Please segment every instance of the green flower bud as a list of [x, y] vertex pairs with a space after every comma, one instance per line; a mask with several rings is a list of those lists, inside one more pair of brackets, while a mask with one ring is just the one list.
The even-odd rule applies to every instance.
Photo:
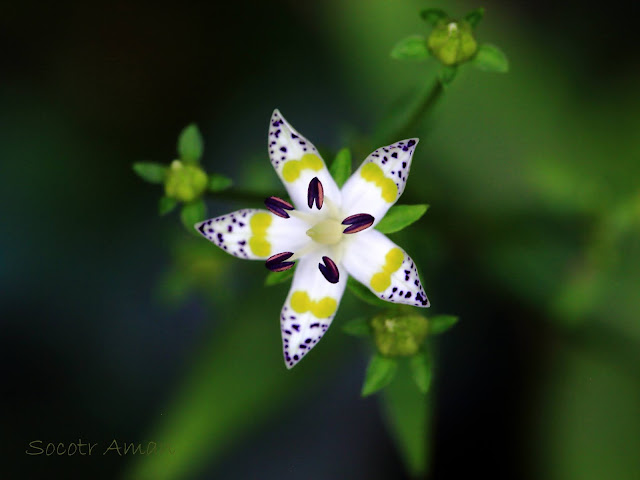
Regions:
[[174, 160], [170, 165], [165, 182], [165, 192], [167, 197], [184, 202], [190, 202], [200, 197], [206, 189], [208, 181], [207, 175], [199, 166], [191, 164], [185, 164], [179, 160]]
[[426, 318], [418, 315], [411, 315], [395, 317], [391, 317], [385, 314], [374, 317], [371, 321], [371, 325], [373, 332], [374, 341], [378, 350], [382, 355], [389, 356], [411, 356], [416, 354], [419, 350], [427, 335], [428, 329], [428, 322]]
[[433, 56], [440, 60], [444, 65], [451, 66], [457, 65], [469, 60], [474, 56], [477, 50], [477, 43], [473, 36], [472, 26], [464, 20], [459, 22], [453, 21], [440, 21], [430, 35], [427, 41], [427, 45]]

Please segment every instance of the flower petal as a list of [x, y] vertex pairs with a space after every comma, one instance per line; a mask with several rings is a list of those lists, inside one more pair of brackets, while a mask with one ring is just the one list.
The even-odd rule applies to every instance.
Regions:
[[383, 218], [387, 211], [403, 193], [409, 172], [413, 154], [419, 139], [415, 138], [401, 141], [388, 146], [377, 149], [366, 158], [362, 164], [345, 183], [342, 190], [342, 209], [345, 216], [361, 213], [368, 213], [375, 218], [374, 226]]
[[293, 203], [297, 209], [304, 211], [312, 210], [307, 203], [307, 197], [309, 182], [316, 176], [324, 187], [324, 194], [334, 203], [339, 205], [341, 200], [340, 191], [314, 145], [296, 131], [282, 116], [276, 108], [271, 117], [268, 138], [268, 149], [271, 162], [286, 188]]
[[228, 253], [240, 258], [255, 260], [266, 259], [275, 254], [282, 252], [296, 252], [310, 241], [305, 232], [310, 227], [303, 221], [296, 218], [284, 218], [274, 215], [266, 210], [252, 209], [244, 209], [198, 223], [194, 226], [203, 236]]
[[419, 307], [429, 307], [429, 302], [420, 281], [416, 266], [411, 258], [400, 248], [383, 234], [375, 230], [371, 230], [355, 234], [352, 239], [346, 246], [342, 263], [350, 275], [367, 287], [378, 297], [389, 302], [406, 304]]
[[297, 265], [292, 285], [281, 313], [281, 327], [285, 365], [289, 369], [296, 365], [320, 340], [332, 322], [345, 289], [347, 276], [343, 270], [337, 283], [330, 283], [323, 275], [318, 266], [323, 262], [322, 258], [327, 252], [315, 252], [300, 259]]

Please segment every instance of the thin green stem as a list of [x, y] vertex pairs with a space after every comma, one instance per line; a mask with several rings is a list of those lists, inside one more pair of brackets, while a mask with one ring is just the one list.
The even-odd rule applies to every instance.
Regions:
[[426, 90], [420, 103], [416, 106], [407, 119], [405, 123], [398, 128], [394, 133], [394, 137], [388, 140], [392, 141], [408, 137], [414, 134], [417, 127], [423, 118], [433, 107], [441, 96], [444, 90], [442, 83], [437, 78], [432, 86], [427, 90]]

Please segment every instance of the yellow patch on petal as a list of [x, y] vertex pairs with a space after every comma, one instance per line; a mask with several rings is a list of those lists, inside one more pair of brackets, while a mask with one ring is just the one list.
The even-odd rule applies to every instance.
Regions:
[[267, 239], [267, 231], [273, 220], [271, 214], [261, 212], [253, 215], [250, 220], [250, 226], [252, 235], [249, 240], [249, 245], [252, 251], [256, 256], [267, 257], [271, 255], [271, 246]]
[[307, 293], [303, 291], [297, 291], [292, 294], [290, 302], [293, 310], [299, 313], [303, 313], [309, 310], [310, 299]]
[[293, 182], [297, 180], [303, 170], [308, 169], [318, 171], [322, 169], [324, 165], [322, 161], [318, 155], [310, 153], [306, 153], [300, 160], [291, 160], [285, 163], [282, 173], [284, 179], [288, 182]]
[[360, 174], [363, 179], [369, 182], [373, 183], [381, 189], [381, 196], [386, 202], [391, 203], [396, 200], [398, 193], [397, 186], [393, 180], [385, 176], [383, 171], [377, 164], [370, 162], [362, 167]]
[[398, 248], [393, 248], [385, 255], [385, 263], [382, 267], [382, 271], [377, 273], [372, 276], [370, 283], [372, 289], [378, 292], [381, 292], [387, 289], [391, 284], [391, 275], [401, 267], [404, 259], [404, 253]]
[[372, 276], [371, 281], [371, 286], [375, 291], [380, 292], [384, 291], [389, 287], [391, 282], [391, 277], [387, 273], [381, 272], [382, 273], [377, 273]]
[[337, 301], [333, 298], [329, 297], [325, 297], [320, 300], [315, 302], [311, 309], [312, 313], [318, 318], [325, 318], [329, 317], [334, 314], [337, 308]]
[[337, 301], [331, 297], [325, 297], [317, 301], [311, 300], [307, 292], [303, 291], [297, 291], [292, 294], [290, 301], [292, 309], [300, 314], [310, 311], [316, 318], [327, 318], [334, 314], [337, 308]]

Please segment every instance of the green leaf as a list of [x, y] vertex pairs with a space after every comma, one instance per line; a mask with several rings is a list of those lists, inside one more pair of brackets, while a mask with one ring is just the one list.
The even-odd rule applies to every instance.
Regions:
[[420, 204], [416, 205], [396, 205], [391, 207], [381, 221], [374, 227], [379, 231], [386, 234], [394, 233], [400, 231], [420, 219], [427, 210], [429, 206], [425, 204]]
[[229, 178], [223, 175], [214, 173], [209, 175], [209, 179], [207, 187], [209, 191], [214, 192], [218, 192], [223, 191], [231, 187], [233, 183], [232, 179]]
[[350, 150], [347, 148], [342, 148], [337, 154], [329, 170], [332, 176], [339, 187], [342, 187], [351, 174], [352, 166], [352, 159]]
[[371, 305], [379, 307], [384, 307], [388, 308], [394, 304], [386, 302], [373, 294], [369, 289], [360, 283], [355, 280], [350, 276], [347, 283], [349, 289], [356, 297], [365, 302]]
[[415, 35], [406, 38], [397, 43], [391, 51], [391, 57], [400, 60], [409, 60], [420, 61], [428, 58], [430, 54], [427, 48], [427, 43], [425, 38], [419, 35]]
[[385, 422], [395, 443], [407, 470], [410, 478], [426, 478], [425, 474], [428, 469], [430, 450], [430, 424], [431, 410], [428, 397], [419, 391], [416, 387], [409, 366], [402, 362], [394, 380], [384, 391], [382, 395], [382, 404]]
[[478, 69], [489, 72], [506, 73], [509, 69], [509, 63], [505, 54], [496, 46], [488, 44], [482, 44], [479, 48], [475, 56], [471, 62]]
[[271, 272], [266, 276], [264, 284], [266, 286], [271, 286], [286, 282], [287, 281], [292, 278], [294, 274], [295, 268], [291, 268], [285, 271], [279, 272]]
[[353, 336], [360, 337], [366, 337], [371, 336], [372, 332], [368, 319], [364, 317], [361, 317], [350, 320], [342, 326], [342, 330], [346, 333]]
[[158, 209], [159, 215], [164, 215], [169, 213], [178, 205], [178, 201], [172, 198], [165, 196], [160, 198], [158, 205]]
[[150, 183], [158, 184], [164, 182], [168, 171], [168, 167], [157, 163], [149, 162], [137, 162], [132, 165], [134, 172], [144, 180]]
[[468, 22], [471, 26], [471, 27], [475, 28], [482, 19], [484, 15], [485, 10], [481, 7], [470, 12], [465, 15], [464, 20]]
[[454, 325], [458, 322], [458, 317], [450, 315], [441, 315], [429, 318], [429, 334], [439, 334], [444, 332], [450, 329]]
[[409, 364], [413, 379], [421, 392], [425, 394], [428, 392], [431, 383], [432, 373], [431, 363], [426, 353], [427, 352], [422, 352], [410, 358]]
[[440, 81], [443, 86], [448, 86], [452, 82], [455, 77], [457, 73], [457, 66], [446, 66], [442, 65], [438, 72], [438, 76]]
[[370, 395], [378, 391], [388, 385], [393, 379], [397, 370], [397, 360], [394, 358], [385, 357], [379, 354], [375, 354], [372, 358], [367, 368], [364, 382], [361, 393], [363, 397]]
[[177, 150], [180, 157], [185, 163], [198, 163], [203, 153], [203, 141], [199, 130], [196, 124], [190, 124], [182, 130], [179, 136], [177, 146]]
[[435, 8], [428, 8], [430, 9], [425, 9], [420, 12], [422, 19], [428, 23], [433, 26], [437, 25], [439, 21], [445, 20], [449, 18], [445, 11], [441, 9]]
[[203, 199], [199, 199], [184, 205], [181, 211], [181, 219], [184, 226], [190, 233], [198, 234], [197, 233], [194, 228], [195, 224], [205, 220], [206, 214], [206, 205]]

